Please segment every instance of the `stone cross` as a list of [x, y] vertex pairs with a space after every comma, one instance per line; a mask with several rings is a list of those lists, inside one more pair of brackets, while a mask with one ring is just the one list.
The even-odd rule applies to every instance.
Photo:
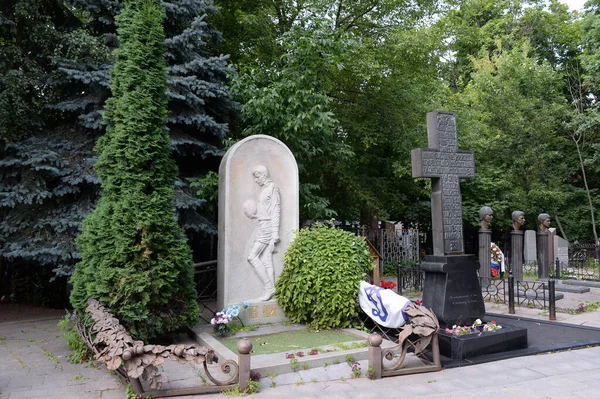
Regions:
[[462, 220], [462, 202], [459, 184], [459, 178], [475, 177], [474, 155], [472, 151], [459, 151], [457, 141], [456, 117], [454, 113], [434, 111], [427, 114], [428, 148], [421, 148], [413, 149], [411, 153], [412, 169], [412, 177], [432, 178], [432, 192], [431, 196], [434, 255], [459, 254], [464, 254]]

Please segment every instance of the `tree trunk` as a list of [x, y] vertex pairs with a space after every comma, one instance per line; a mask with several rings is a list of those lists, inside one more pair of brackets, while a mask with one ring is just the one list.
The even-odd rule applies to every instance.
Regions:
[[582, 156], [580, 147], [578, 141], [573, 137], [575, 143], [579, 158], [582, 174], [584, 185], [586, 192], [589, 204], [591, 216], [591, 220], [595, 244], [598, 245], [598, 235], [596, 229], [595, 216], [595, 212], [590, 192], [588, 185]]
[[558, 214], [555, 210], [554, 215], [554, 219], [555, 219], [559, 230], [563, 238], [567, 241], [568, 241], [567, 235], [566, 234], [563, 229], [558, 216]]

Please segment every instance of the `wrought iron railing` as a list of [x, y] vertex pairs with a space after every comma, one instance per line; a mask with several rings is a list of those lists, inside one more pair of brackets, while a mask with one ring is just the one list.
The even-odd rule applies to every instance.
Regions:
[[198, 296], [198, 300], [205, 302], [217, 300], [217, 260], [213, 260], [211, 261], [201, 262], [194, 264], [194, 275]]
[[[159, 397], [221, 392], [236, 386], [243, 390], [248, 386], [250, 363], [251, 342], [243, 339], [238, 344], [239, 355], [238, 362], [231, 359], [225, 359], [220, 362], [214, 350], [208, 347], [194, 344], [149, 345], [134, 339], [107, 308], [95, 299], [89, 298], [84, 318], [87, 322], [82, 319], [78, 320], [77, 330], [82, 340], [94, 354], [97, 361], [104, 363], [108, 370], [112, 370], [129, 382], [137, 395], [141, 397]], [[203, 367], [202, 374], [213, 383], [185, 388], [163, 388], [162, 375], [163, 367], [158, 367], [166, 361], [176, 361], [180, 363], [193, 362]], [[208, 367], [209, 364], [220, 367]]]
[[360, 236], [365, 236], [377, 250], [381, 256], [382, 268], [387, 264], [400, 264], [404, 262], [420, 263], [420, 230], [415, 228], [407, 228], [372, 229], [354, 223], [348, 224], [339, 223], [335, 226]]
[[398, 274], [397, 293], [401, 295], [405, 291], [411, 290], [412, 291], [423, 291], [424, 273], [421, 269], [419, 265], [416, 265], [412, 267], [406, 267], [398, 266]]
[[569, 255], [569, 261], [584, 261], [590, 258], [600, 260], [600, 246], [593, 244], [571, 244], [568, 249]]
[[569, 262], [561, 262], [557, 259], [555, 263], [557, 272], [557, 278], [564, 279], [600, 281], [600, 261], [594, 258], [587, 258], [583, 260], [569, 260]]
[[520, 306], [546, 309], [549, 304], [548, 284], [544, 281], [516, 281], [515, 299], [515, 303]]
[[520, 281], [516, 281], [511, 275], [507, 279], [501, 278], [495, 278], [479, 277], [483, 298], [485, 302], [507, 303], [509, 307], [509, 313], [514, 314], [514, 307], [515, 305], [533, 308], [549, 309], [549, 319], [556, 320], [556, 314], [555, 280], [551, 277], [549, 281], [530, 281], [526, 280]]
[[507, 281], [503, 279], [494, 278], [480, 277], [480, 281], [482, 292], [483, 300], [496, 303], [506, 303], [508, 299]]

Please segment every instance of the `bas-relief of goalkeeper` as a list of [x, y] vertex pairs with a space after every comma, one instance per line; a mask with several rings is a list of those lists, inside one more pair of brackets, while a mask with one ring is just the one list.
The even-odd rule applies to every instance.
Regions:
[[259, 226], [247, 259], [251, 265], [264, 286], [264, 291], [262, 296], [257, 299], [260, 301], [267, 301], [271, 299], [275, 292], [275, 274], [273, 262], [273, 253], [276, 252], [275, 246], [280, 240], [279, 234], [280, 216], [280, 193], [278, 188], [270, 178], [268, 170], [264, 165], [256, 165], [252, 170], [252, 175], [256, 183], [261, 186], [261, 190], [258, 201], [248, 200], [244, 203], [243, 208], [244, 214], [251, 219], [258, 219]]

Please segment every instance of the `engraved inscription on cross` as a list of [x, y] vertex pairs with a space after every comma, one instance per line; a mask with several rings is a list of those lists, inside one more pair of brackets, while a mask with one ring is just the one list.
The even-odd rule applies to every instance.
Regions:
[[431, 199], [434, 255], [457, 254], [464, 254], [462, 220], [462, 203], [459, 184], [459, 178], [475, 177], [474, 155], [472, 151], [459, 151], [457, 141], [456, 118], [454, 113], [435, 111], [427, 114], [428, 148], [421, 148], [413, 149], [411, 153], [412, 171], [412, 177], [432, 178], [432, 188]]

